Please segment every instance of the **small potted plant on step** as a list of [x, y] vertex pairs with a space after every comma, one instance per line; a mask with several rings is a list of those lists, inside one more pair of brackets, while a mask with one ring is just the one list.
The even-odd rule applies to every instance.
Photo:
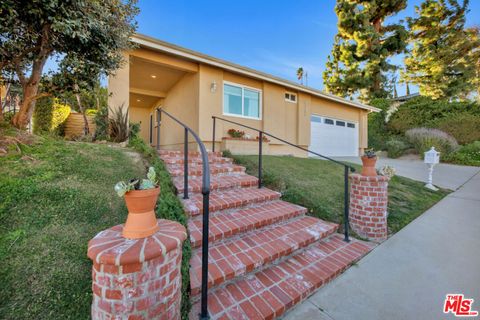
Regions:
[[123, 237], [133, 239], [144, 238], [152, 235], [159, 229], [154, 210], [160, 191], [158, 184], [158, 180], [154, 168], [150, 167], [147, 174], [147, 179], [132, 179], [127, 183], [123, 181], [118, 182], [114, 188], [119, 196], [120, 197], [124, 196], [128, 212], [127, 220], [123, 229]]
[[375, 166], [377, 159], [376, 152], [372, 149], [365, 149], [364, 154], [361, 158], [362, 162], [362, 170], [361, 175], [366, 176], [377, 176], [377, 172], [376, 171]]

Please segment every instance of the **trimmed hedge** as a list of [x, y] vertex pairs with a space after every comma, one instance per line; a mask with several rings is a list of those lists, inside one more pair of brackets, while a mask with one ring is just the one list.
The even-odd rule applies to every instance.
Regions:
[[390, 134], [387, 129], [387, 125], [385, 121], [387, 112], [390, 107], [391, 102], [387, 99], [374, 99], [369, 104], [382, 110], [379, 113], [373, 112], [368, 115], [368, 141], [369, 147], [378, 150], [384, 150], [386, 147], [386, 142], [389, 138]]
[[71, 110], [70, 106], [58, 103], [58, 100], [51, 97], [46, 97], [37, 100], [35, 106], [33, 117], [33, 133], [38, 134], [53, 133], [61, 135], [63, 134], [63, 126], [66, 120], [70, 114]]
[[[129, 146], [138, 152], [142, 154], [155, 169], [159, 178], [161, 192], [157, 204], [156, 215], [161, 218], [176, 221], [184, 225], [188, 234], [187, 218], [182, 205], [176, 194], [174, 186], [170, 176], [163, 163], [157, 155], [155, 150], [146, 144], [142, 139], [137, 136], [131, 136], [129, 139]], [[188, 237], [183, 246], [181, 271], [182, 275], [182, 286], [181, 290], [182, 296], [182, 303], [181, 312], [183, 320], [188, 320], [191, 307], [190, 298], [190, 276], [189, 276], [191, 252], [191, 245]]]
[[436, 125], [442, 122], [447, 126], [448, 121], [455, 115], [460, 113], [472, 116], [480, 116], [480, 104], [473, 102], [454, 102], [434, 100], [426, 97], [417, 97], [406, 102], [399, 107], [398, 111], [393, 114], [390, 119], [387, 126], [389, 131], [393, 134], [403, 134], [408, 130], [412, 128], [423, 127], [427, 126], [436, 128]]
[[433, 120], [427, 123], [427, 127], [436, 128], [448, 133], [451, 135], [457, 140], [459, 144], [463, 145], [471, 143], [475, 141], [480, 140], [480, 115], [473, 115], [467, 112], [460, 112], [449, 116]]
[[404, 141], [400, 139], [396, 138], [393, 138], [388, 141], [387, 140], [386, 147], [387, 153], [389, 158], [397, 158], [401, 156], [408, 147], [408, 144]]

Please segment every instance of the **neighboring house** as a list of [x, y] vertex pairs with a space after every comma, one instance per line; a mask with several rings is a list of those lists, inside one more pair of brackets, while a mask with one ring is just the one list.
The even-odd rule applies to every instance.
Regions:
[[[117, 71], [115, 76], [109, 78], [109, 104], [110, 108], [128, 107], [131, 122], [141, 122], [141, 137], [152, 145], [156, 144], [156, 118], [155, 108], [161, 107], [191, 127], [204, 142], [209, 150], [212, 146], [212, 116], [218, 116], [259, 129], [277, 136], [290, 142], [329, 156], [357, 156], [367, 145], [367, 116], [369, 112], [380, 111], [373, 107], [327, 94], [311, 88], [261, 72], [215, 58], [143, 35], [137, 34], [131, 40], [139, 46], [125, 55], [129, 63]], [[183, 129], [166, 117], [161, 126], [161, 147], [167, 149], [180, 149], [183, 139]], [[227, 137], [227, 131], [232, 128], [243, 130], [253, 139], [257, 137], [258, 133], [221, 121], [217, 121], [215, 140], [217, 150], [222, 147], [222, 138]], [[307, 154], [271, 138], [265, 153], [274, 154], [293, 154], [299, 156], [307, 156]], [[196, 149], [196, 144], [192, 143], [191, 147]]]
[[415, 93], [411, 94], [400, 96], [397, 97], [392, 99], [394, 101], [396, 101], [402, 103], [414, 98], [418, 97], [421, 95], [418, 93]]

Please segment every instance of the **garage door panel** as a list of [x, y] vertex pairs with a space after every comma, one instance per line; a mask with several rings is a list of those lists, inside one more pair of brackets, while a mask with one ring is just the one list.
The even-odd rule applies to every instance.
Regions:
[[312, 115], [311, 118], [311, 142], [310, 149], [315, 152], [328, 156], [358, 156], [358, 123], [337, 119]]

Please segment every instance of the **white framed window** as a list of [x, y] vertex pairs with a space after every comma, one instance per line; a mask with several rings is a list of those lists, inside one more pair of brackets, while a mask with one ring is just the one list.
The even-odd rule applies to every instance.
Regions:
[[334, 120], [326, 118], [324, 119], [324, 123], [330, 125], [334, 125]]
[[294, 93], [289, 92], [285, 92], [285, 99], [287, 102], [296, 103], [297, 101], [297, 95]]
[[261, 90], [229, 82], [224, 82], [223, 107], [223, 114], [225, 115], [241, 117], [260, 120], [261, 118]]

